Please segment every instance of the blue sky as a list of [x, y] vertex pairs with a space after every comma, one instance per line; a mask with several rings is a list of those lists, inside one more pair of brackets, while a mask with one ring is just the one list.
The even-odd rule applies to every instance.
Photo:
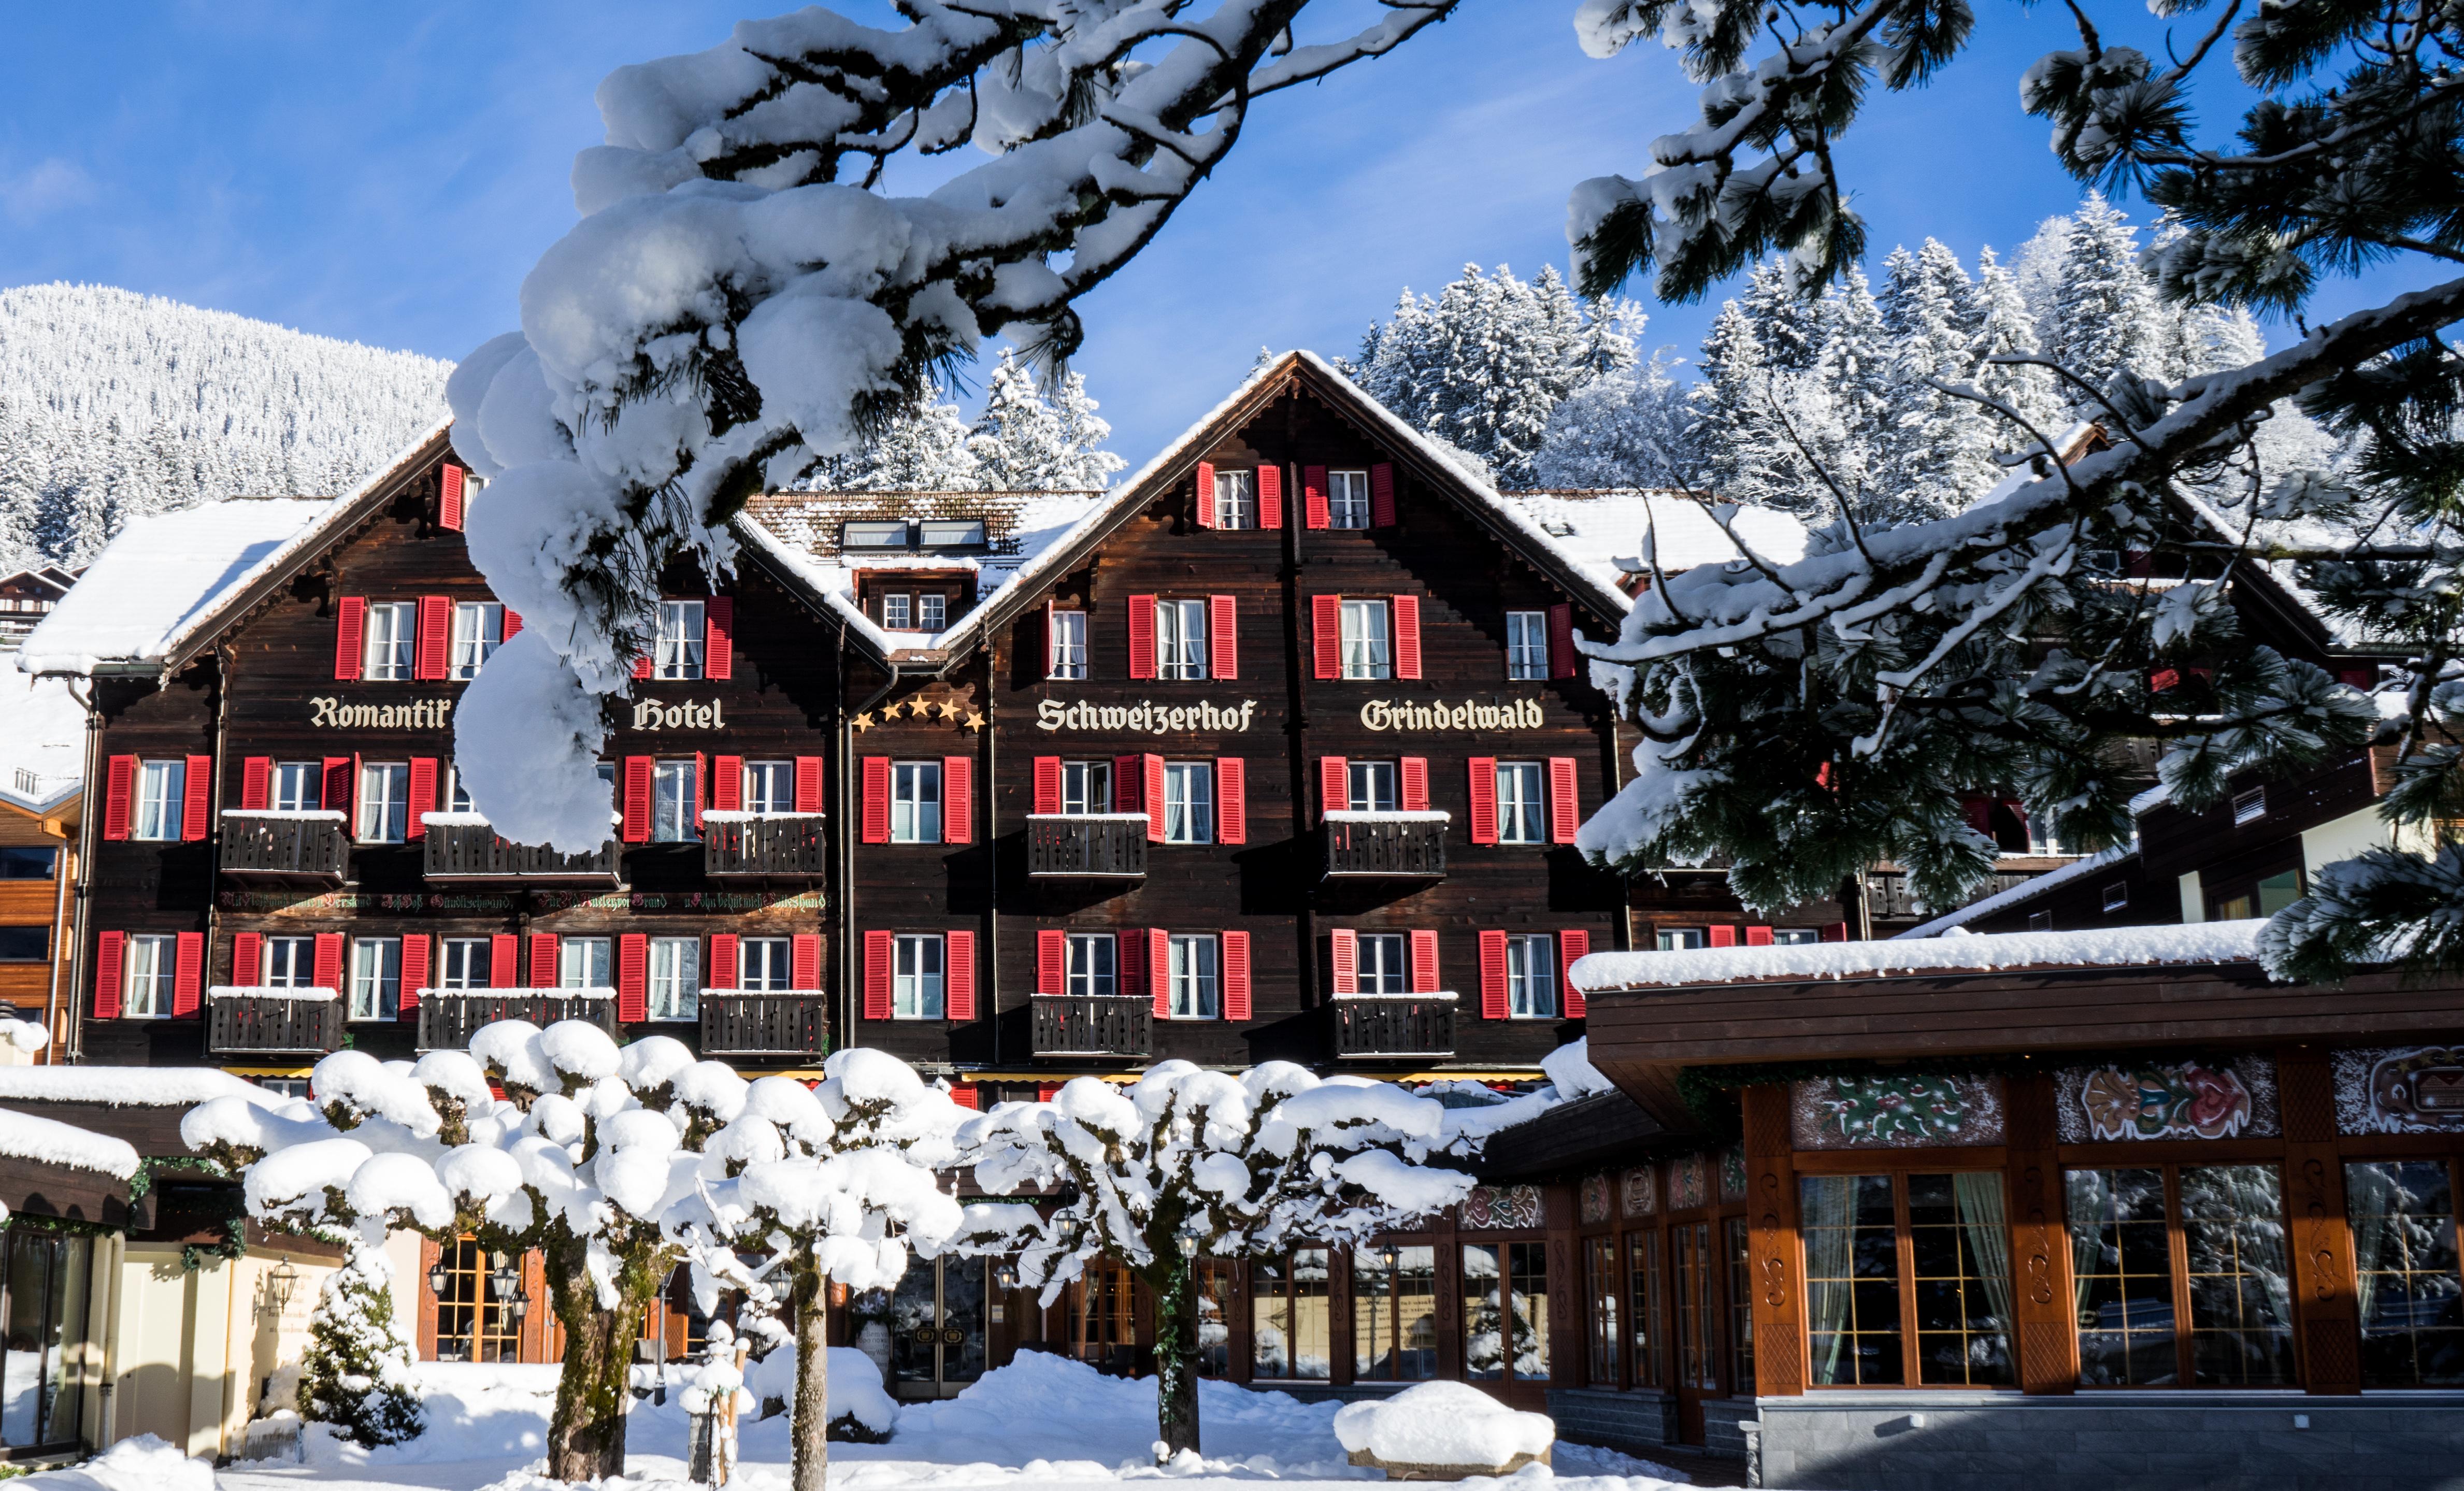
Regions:
[[[751, 0], [528, 0], [389, 6], [186, 0], [186, 4], [21, 7], [0, 72], [11, 107], [0, 121], [0, 285], [65, 279], [111, 284], [371, 343], [453, 359], [513, 323], [520, 276], [574, 219], [566, 180], [572, 152], [599, 139], [593, 87], [620, 64], [716, 44], [736, 19], [772, 10]], [[1647, 140], [1691, 120], [1694, 91], [1655, 45], [1603, 63], [1581, 55], [1569, 25], [1573, 0], [1467, 0], [1461, 13], [1383, 59], [1262, 103], [1232, 157], [1138, 261], [1083, 303], [1090, 342], [1079, 364], [1133, 465], [1219, 398], [1262, 344], [1345, 353], [1403, 285], [1433, 292], [1469, 261], [1530, 272], [1563, 261], [1567, 188], [1588, 175], [1640, 170]], [[2078, 195], [2045, 148], [2045, 126], [2018, 112], [2016, 78], [2032, 58], [2071, 40], [2061, 8], [1983, 0], [1977, 44], [1928, 89], [1875, 104], [1839, 155], [1878, 252], [1932, 234], [1969, 258], [1983, 242], [2009, 252]], [[1654, 307], [1646, 340], [1691, 352], [1713, 307]], [[2090, 3], [2108, 38], [2159, 39], [2141, 6]], [[2321, 312], [2361, 303], [2346, 288], [2321, 298]], [[1368, 11], [1367, 0], [1329, 0], [1338, 14]]]

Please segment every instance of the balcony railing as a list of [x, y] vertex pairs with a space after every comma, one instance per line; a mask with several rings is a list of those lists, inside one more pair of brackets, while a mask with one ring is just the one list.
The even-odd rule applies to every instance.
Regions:
[[1443, 813], [1329, 813], [1323, 824], [1325, 846], [1325, 874], [1330, 877], [1441, 878], [1446, 874], [1445, 841], [1449, 816]]
[[706, 812], [702, 827], [705, 874], [712, 877], [819, 880], [826, 867], [826, 845], [822, 816], [815, 814], [760, 817]]
[[1336, 1056], [1345, 1059], [1401, 1057], [1451, 1057], [1454, 1053], [1455, 995], [1448, 993], [1424, 993], [1397, 996], [1337, 996], [1332, 1003]]
[[1139, 878], [1145, 875], [1149, 820], [1141, 814], [1038, 815], [1028, 818], [1028, 871], [1031, 876], [1111, 878]]
[[698, 998], [702, 1054], [706, 1056], [735, 1055], [804, 1058], [816, 1065], [829, 1051], [825, 997], [819, 991], [773, 992], [704, 989]]
[[212, 1055], [274, 1054], [327, 1054], [341, 1049], [346, 1008], [331, 989], [240, 987], [216, 986], [208, 995], [208, 1049]]
[[1037, 996], [1032, 998], [1032, 1048], [1037, 1056], [1144, 1058], [1152, 1053], [1153, 1001], [1135, 996]]
[[514, 881], [531, 884], [615, 884], [618, 874], [618, 847], [612, 840], [592, 853], [566, 855], [545, 845], [518, 845], [503, 839], [485, 822], [464, 814], [424, 814], [424, 873], [429, 881], [447, 882]]
[[288, 812], [228, 810], [222, 814], [221, 871], [226, 874], [274, 882], [336, 885], [348, 878], [350, 841], [344, 815], [332, 811]]
[[543, 1027], [561, 1020], [577, 1020], [595, 1024], [612, 1037], [618, 1033], [615, 993], [612, 989], [505, 988], [484, 989], [421, 990], [418, 998], [419, 1049], [466, 1049], [472, 1035], [488, 1024], [506, 1020], [522, 1020]]

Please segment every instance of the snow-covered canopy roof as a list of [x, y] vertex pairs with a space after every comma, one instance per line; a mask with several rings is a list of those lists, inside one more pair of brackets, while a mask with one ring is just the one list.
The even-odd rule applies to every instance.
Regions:
[[1947, 935], [1930, 938], [1656, 952], [1598, 953], [1578, 960], [1569, 972], [1573, 982], [1588, 993], [1784, 979], [1800, 980], [1933, 972], [1987, 972], [2022, 969], [2254, 962], [2264, 918], [2171, 926], [2145, 926], [2080, 931]]
[[[1618, 587], [1627, 575], [1618, 562], [1639, 557], [1646, 533], [1654, 536], [1656, 559], [1664, 573], [1739, 559], [1740, 548], [1702, 504], [1678, 492], [1629, 490], [1581, 491], [1537, 489], [1504, 491], [1498, 496], [1526, 513], [1562, 549], [1603, 583]], [[1803, 558], [1809, 536], [1803, 521], [1795, 515], [1768, 508], [1736, 508], [1730, 520], [1737, 536], [1762, 559], [1791, 563]]]
[[45, 1102], [93, 1104], [113, 1107], [193, 1107], [219, 1097], [236, 1096], [262, 1107], [277, 1107], [285, 1098], [230, 1073], [210, 1067], [144, 1067], [103, 1065], [37, 1065], [30, 1066], [0, 1066], [0, 1102]]
[[48, 814], [77, 797], [83, 785], [86, 711], [72, 695], [66, 679], [34, 677], [21, 672], [0, 671], [0, 800], [34, 814]]
[[126, 1141], [38, 1116], [11, 1112], [0, 1123], [0, 1156], [103, 1173], [124, 1180], [134, 1175], [141, 1162], [137, 1150]]

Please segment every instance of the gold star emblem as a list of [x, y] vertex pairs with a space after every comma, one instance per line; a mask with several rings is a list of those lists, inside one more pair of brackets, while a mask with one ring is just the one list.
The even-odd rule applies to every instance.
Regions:
[[965, 726], [970, 730], [979, 732], [985, 727], [985, 717], [979, 713], [970, 713], [965, 721]]
[[852, 727], [859, 732], [863, 732], [871, 726], [873, 722], [871, 715], [868, 713], [859, 713], [851, 721]]

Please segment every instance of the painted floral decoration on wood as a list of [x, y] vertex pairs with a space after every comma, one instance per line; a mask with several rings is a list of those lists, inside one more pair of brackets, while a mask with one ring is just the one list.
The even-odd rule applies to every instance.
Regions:
[[2215, 1139], [2238, 1136], [2250, 1128], [2255, 1107], [2251, 1090], [2232, 1068], [2185, 1063], [2091, 1068], [2080, 1086], [2079, 1101], [2088, 1120], [2088, 1132], [2094, 1140], [2189, 1138]]

